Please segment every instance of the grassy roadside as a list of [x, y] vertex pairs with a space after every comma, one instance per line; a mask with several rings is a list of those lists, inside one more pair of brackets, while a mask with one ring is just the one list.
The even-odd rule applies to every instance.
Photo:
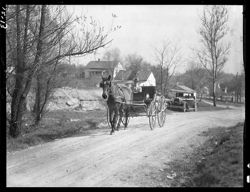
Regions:
[[[244, 102], [238, 103], [227, 101], [228, 102], [224, 101], [216, 100], [216, 104], [223, 105], [227, 105], [227, 104], [231, 106], [240, 107], [245, 105], [245, 103]], [[210, 102], [213, 103], [213, 100], [211, 99], [204, 99], [206, 98], [202, 99]]]
[[237, 107], [241, 107], [245, 105], [245, 103], [238, 103], [228, 102], [220, 101], [216, 101], [216, 104], [221, 105], [227, 105]]
[[[223, 110], [227, 109], [228, 110], [227, 108], [217, 106], [215, 107], [209, 104], [204, 102], [205, 101], [198, 101], [197, 106], [197, 111], [212, 111]], [[218, 102], [217, 104], [219, 104]], [[225, 103], [224, 104], [225, 106]]]
[[44, 143], [58, 139], [67, 137], [76, 136], [81, 134], [84, 135], [89, 134], [90, 131], [103, 128], [98, 126], [102, 122], [106, 123], [106, 111], [102, 110], [94, 110], [92, 111], [79, 112], [73, 111], [57, 111], [49, 112], [44, 118], [39, 125], [35, 127], [29, 125], [28, 118], [24, 123], [24, 128], [21, 135], [17, 138], [14, 139], [7, 136], [7, 151], [10, 152], [24, 149], [28, 147]]
[[243, 187], [243, 131], [244, 123], [240, 123], [232, 127], [224, 128], [215, 128], [202, 133], [202, 135], [208, 137], [208, 140], [200, 147], [194, 150], [194, 152], [186, 157], [185, 160], [178, 160], [174, 161], [169, 164], [170, 168], [169, 170], [164, 170], [165, 174], [162, 175], [163, 179], [167, 175], [169, 171], [175, 172], [176, 177], [171, 181], [171, 187]]

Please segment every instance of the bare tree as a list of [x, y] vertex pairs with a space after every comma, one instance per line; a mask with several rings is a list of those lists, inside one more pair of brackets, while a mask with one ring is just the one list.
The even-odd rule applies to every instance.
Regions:
[[122, 62], [121, 54], [119, 48], [112, 48], [114, 49], [107, 50], [104, 54], [102, 58], [105, 61], [109, 61], [113, 63], [110, 66], [109, 70], [111, 73], [111, 77], [113, 80], [113, 76], [116, 74], [115, 69], [115, 68], [117, 64]]
[[46, 107], [55, 89], [56, 88], [60, 87], [60, 81], [59, 83], [56, 77], [56, 74], [59, 63], [58, 61], [53, 65], [47, 66], [43, 66], [36, 75], [35, 78], [35, 101], [33, 110], [34, 116], [34, 121], [36, 126], [40, 121], [46, 111]]
[[230, 44], [225, 45], [222, 40], [226, 35], [229, 29], [227, 25], [228, 21], [228, 9], [224, 6], [212, 5], [214, 6], [206, 6], [203, 11], [201, 18], [201, 26], [199, 32], [201, 37], [201, 41], [202, 47], [198, 50], [196, 52], [197, 57], [199, 60], [200, 65], [206, 69], [212, 80], [213, 94], [213, 105], [216, 106], [216, 87], [215, 85], [218, 79], [218, 75], [223, 68], [225, 63], [226, 63], [230, 48]]
[[129, 69], [136, 73], [141, 69], [141, 65], [143, 61], [143, 58], [140, 56], [136, 54], [130, 54], [126, 56], [124, 60], [125, 65], [126, 69]]
[[122, 58], [121, 59], [121, 54], [119, 48], [112, 48], [114, 49], [107, 50], [104, 54], [102, 58], [104, 60], [108, 61], [112, 61], [121, 62]]
[[[15, 78], [14, 88], [10, 94], [12, 96], [11, 105], [10, 134], [13, 137], [17, 137], [20, 133], [25, 100], [32, 84], [33, 77], [39, 77], [39, 72], [41, 72], [42, 66], [55, 66], [57, 62], [67, 57], [80, 55], [83, 56], [89, 54], [105, 46], [111, 42], [108, 38], [111, 32], [114, 31], [112, 27], [109, 31], [104, 31], [103, 27], [99, 26], [97, 22], [92, 18], [88, 21], [85, 16], [74, 18], [70, 15], [67, 15], [64, 6], [59, 6], [33, 5], [13, 5], [8, 7], [7, 12], [7, 17], [8, 25], [13, 26], [7, 34], [6, 40], [9, 53], [6, 54], [12, 59], [6, 60], [11, 63], [6, 66], [13, 66], [15, 69], [14, 80]], [[74, 29], [74, 28], [78, 27], [80, 32], [77, 34]]]
[[[27, 95], [27, 89], [29, 84], [27, 82], [31, 81], [31, 74], [34, 70], [30, 71], [25, 78], [25, 68], [26, 68], [25, 64], [27, 49], [27, 44], [28, 38], [27, 40], [28, 27], [30, 16], [30, 9], [29, 5], [26, 6], [25, 23], [23, 31], [24, 31], [23, 40], [23, 49], [22, 46], [22, 27], [20, 5], [16, 5], [15, 9], [16, 23], [16, 63], [15, 87], [13, 93], [11, 94], [12, 98], [11, 105], [10, 132], [9, 132], [12, 137], [16, 137], [20, 134], [21, 130], [22, 117], [24, 108], [25, 99]], [[38, 41], [36, 46], [37, 54], [34, 61], [34, 64], [37, 65], [39, 61], [42, 46], [41, 37], [43, 34], [43, 27], [45, 6], [42, 6], [41, 13], [41, 23], [39, 31]]]
[[237, 73], [232, 81], [233, 90], [235, 95], [235, 101], [236, 103], [241, 102], [241, 100], [244, 90], [244, 82], [245, 76], [244, 78], [244, 73], [241, 73], [240, 75]]
[[155, 57], [157, 63], [160, 67], [161, 76], [160, 74], [161, 84], [160, 83], [161, 88], [161, 92], [165, 95], [166, 90], [168, 87], [169, 82], [174, 73], [177, 66], [181, 59], [180, 54], [180, 49], [175, 45], [174, 45], [169, 41], [164, 41], [161, 47], [157, 48], [154, 49]]
[[202, 95], [205, 93], [204, 88], [204, 87], [208, 85], [207, 83], [209, 79], [207, 74], [204, 68], [202, 68], [196, 63], [191, 61], [187, 70], [185, 73], [187, 76], [187, 78], [185, 80], [185, 85], [186, 85], [192, 88], [192, 89], [198, 91], [196, 92], [200, 94], [200, 100], [202, 99]]

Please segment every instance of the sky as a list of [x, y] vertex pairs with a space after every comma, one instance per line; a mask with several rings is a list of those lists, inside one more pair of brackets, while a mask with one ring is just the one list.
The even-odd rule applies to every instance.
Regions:
[[[136, 54], [141, 56], [146, 61], [152, 64], [156, 64], [154, 53], [154, 48], [159, 48], [162, 44], [163, 41], [170, 41], [178, 47], [180, 48], [182, 61], [178, 66], [176, 71], [181, 73], [185, 71], [188, 66], [188, 62], [192, 53], [191, 48], [199, 48], [199, 43], [200, 37], [198, 33], [200, 22], [199, 16], [202, 12], [204, 6], [198, 5], [67, 5], [66, 7], [69, 12], [75, 15], [82, 15], [91, 16], [101, 24], [105, 29], [109, 29], [113, 21], [113, 25], [121, 25], [120, 29], [110, 34], [110, 38], [113, 39], [112, 43], [106, 48], [100, 50], [94, 55], [82, 57], [71, 58], [71, 62], [80, 65], [86, 65], [89, 61], [101, 58], [104, 52], [113, 48], [119, 48], [122, 58], [129, 54]], [[229, 10], [229, 24], [230, 30], [226, 38], [231, 44], [230, 54], [227, 62], [224, 67], [224, 72], [236, 74], [237, 72], [240, 73], [243, 69], [243, 57], [242, 42], [241, 40], [243, 36], [243, 20], [242, 13], [243, 7], [239, 5], [235, 5], [233, 6], [227, 6]], [[112, 19], [112, 14], [114, 14], [118, 17]]]

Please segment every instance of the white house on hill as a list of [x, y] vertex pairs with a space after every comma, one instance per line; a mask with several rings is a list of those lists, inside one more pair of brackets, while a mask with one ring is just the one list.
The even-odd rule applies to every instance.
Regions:
[[104, 61], [99, 60], [95, 61], [91, 61], [86, 65], [85, 72], [85, 78], [100, 78], [103, 71], [107, 71], [112, 77], [115, 77], [120, 70], [123, 70], [123, 67], [120, 62], [116, 61]]

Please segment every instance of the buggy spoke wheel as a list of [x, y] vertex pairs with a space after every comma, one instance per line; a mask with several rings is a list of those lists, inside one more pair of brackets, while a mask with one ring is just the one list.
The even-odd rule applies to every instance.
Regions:
[[164, 115], [162, 111], [160, 111], [157, 116], [159, 126], [162, 127], [163, 125], [163, 117]]
[[157, 115], [158, 123], [160, 127], [163, 127], [164, 123], [165, 125], [166, 115], [166, 107], [164, 99], [164, 97], [162, 96], [158, 105], [158, 111]]
[[156, 123], [156, 107], [154, 102], [151, 102], [151, 103], [148, 110], [149, 124], [152, 131], [155, 127]]
[[166, 109], [161, 111], [158, 113], [158, 123], [160, 127], [163, 127], [164, 123], [165, 125], [166, 115]]

